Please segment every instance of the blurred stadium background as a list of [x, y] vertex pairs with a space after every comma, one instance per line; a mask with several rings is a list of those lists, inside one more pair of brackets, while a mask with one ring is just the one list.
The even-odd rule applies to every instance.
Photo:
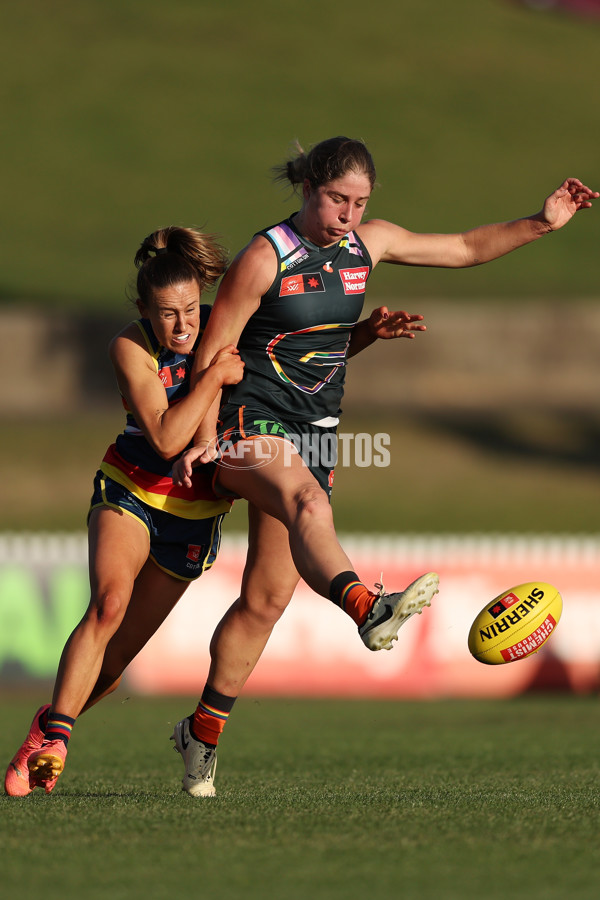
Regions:
[[[3, 419], [0, 558], [0, 685], [7, 687], [52, 678], [63, 640], [87, 602], [84, 525], [93, 474], [106, 446], [121, 427], [121, 410], [106, 355], [107, 339], [132, 315], [127, 296], [140, 239], [160, 224], [194, 224], [218, 233], [234, 254], [256, 230], [292, 210], [295, 200], [270, 182], [269, 168], [283, 158], [294, 138], [306, 146], [340, 132], [365, 139], [375, 158], [379, 183], [368, 212], [420, 231], [454, 231], [532, 213], [568, 174], [598, 188], [600, 21], [594, 3], [520, 3], [507, 0], [415, 0], [321, 3], [314, 15], [267, 0], [256, 4], [174, 0], [168, 5], [142, 1], [31, 3], [3, 9], [1, 156], [4, 222], [0, 279], [0, 348], [9, 389], [0, 398]], [[415, 645], [375, 666], [346, 646], [335, 659], [313, 637], [316, 598], [300, 592], [261, 666], [254, 690], [269, 692], [269, 666], [280, 686], [300, 685], [305, 693], [339, 692], [330, 678], [339, 665], [352, 674], [353, 693], [428, 695], [464, 693], [478, 681], [498, 695], [544, 686], [588, 692], [599, 688], [600, 630], [595, 604], [600, 416], [596, 389], [597, 349], [600, 344], [597, 256], [599, 209], [580, 215], [562, 232], [480, 269], [458, 272], [379, 266], [370, 283], [369, 302], [423, 312], [430, 331], [414, 342], [373, 348], [350, 366], [343, 431], [390, 434], [391, 467], [339, 467], [334, 498], [337, 521], [362, 568], [391, 586], [425, 566], [443, 575], [437, 610], [414, 629]], [[482, 605], [515, 581], [553, 578], [565, 598], [564, 624], [546, 653], [515, 668], [517, 673], [482, 672], [465, 651], [468, 624]], [[177, 690], [197, 690], [204, 678], [207, 641], [223, 604], [235, 598], [243, 555], [244, 508], [238, 503], [225, 534], [222, 560], [189, 595], [131, 678], [138, 690], [168, 690], [168, 680], [148, 680], [156, 659], [181, 650]], [[197, 621], [195, 646], [187, 648], [184, 618], [192, 609]], [[320, 675], [310, 680], [302, 659]]]

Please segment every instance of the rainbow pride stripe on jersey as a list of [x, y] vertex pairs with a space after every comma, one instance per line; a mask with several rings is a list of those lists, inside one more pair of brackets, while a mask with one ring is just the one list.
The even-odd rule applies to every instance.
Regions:
[[280, 271], [284, 271], [293, 267], [308, 256], [308, 252], [302, 243], [298, 235], [284, 222], [266, 231], [276, 246], [280, 261]]
[[[335, 351], [309, 351], [297, 360], [302, 363], [311, 363], [315, 366], [324, 367], [331, 367], [327, 376], [311, 385], [299, 383], [287, 375], [277, 358], [275, 350], [280, 341], [290, 337], [305, 334], [314, 334], [321, 332], [333, 331], [337, 329], [349, 329], [349, 324], [324, 324], [294, 332], [279, 334], [270, 341], [267, 347], [267, 353], [276, 371], [281, 379], [306, 394], [315, 394], [334, 377], [340, 366], [344, 366], [347, 352], [347, 343], [343, 349]], [[306, 372], [312, 373], [312, 369], [307, 369]]]
[[[280, 272], [290, 269], [308, 257], [308, 251], [297, 234], [284, 222], [268, 230], [266, 233], [275, 244], [280, 260]], [[352, 230], [339, 242], [339, 246], [347, 249], [349, 253], [363, 257], [363, 252]]]

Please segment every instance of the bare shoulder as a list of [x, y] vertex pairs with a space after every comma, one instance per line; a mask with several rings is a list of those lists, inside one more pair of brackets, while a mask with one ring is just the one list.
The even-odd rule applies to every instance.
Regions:
[[109, 344], [108, 350], [109, 356], [114, 364], [121, 362], [131, 355], [139, 356], [140, 352], [148, 353], [148, 349], [146, 343], [139, 327], [136, 323], [132, 321], [113, 337]]
[[394, 223], [380, 219], [372, 219], [360, 226], [357, 230], [359, 235], [365, 244], [371, 256], [374, 265], [381, 261], [402, 264], [426, 265], [432, 263], [428, 261], [424, 252], [430, 242], [430, 235], [420, 235]]
[[276, 268], [276, 255], [273, 247], [269, 240], [262, 235], [256, 235], [252, 239], [237, 255], [234, 260], [232, 266], [235, 265], [247, 267], [252, 266], [270, 268], [268, 269]]
[[385, 259], [391, 246], [398, 247], [404, 239], [409, 240], [410, 232], [398, 225], [383, 219], [371, 219], [359, 226], [357, 232], [369, 252], [374, 266], [378, 262]]
[[273, 282], [277, 273], [277, 259], [275, 251], [270, 242], [263, 235], [257, 235], [237, 254], [222, 281], [219, 293], [224, 293], [228, 288], [243, 282], [246, 287], [252, 294], [260, 296], [266, 292]]

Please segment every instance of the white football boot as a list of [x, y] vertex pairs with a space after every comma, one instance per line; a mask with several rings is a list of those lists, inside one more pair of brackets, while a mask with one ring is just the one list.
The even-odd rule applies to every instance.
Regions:
[[359, 633], [366, 646], [371, 650], [392, 649], [393, 641], [397, 641], [399, 628], [414, 614], [420, 614], [425, 606], [430, 606], [433, 596], [438, 592], [439, 576], [435, 573], [428, 573], [419, 577], [402, 592], [389, 594], [384, 593], [384, 585], [378, 585], [380, 591], [365, 621], [359, 628]]
[[213, 782], [217, 764], [217, 758], [216, 749], [207, 746], [192, 735], [190, 727], [191, 717], [187, 717], [176, 724], [171, 739], [176, 743], [173, 749], [181, 754], [185, 767], [185, 774], [182, 780], [182, 789], [194, 797], [210, 797], [215, 796], [216, 792]]

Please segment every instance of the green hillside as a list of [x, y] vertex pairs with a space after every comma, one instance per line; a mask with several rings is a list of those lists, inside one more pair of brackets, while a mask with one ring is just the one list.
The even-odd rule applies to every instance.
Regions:
[[[294, 137], [307, 146], [336, 132], [364, 138], [375, 156], [380, 186], [370, 204], [370, 214], [389, 218], [415, 230], [461, 230], [482, 222], [516, 217], [537, 211], [546, 195], [568, 174], [598, 186], [600, 24], [549, 12], [537, 12], [506, 0], [408, 0], [284, 5], [273, 1], [213, 0], [97, 0], [32, 1], [5, 5], [2, 16], [2, 107], [0, 151], [4, 221], [0, 296], [4, 302], [28, 300], [44, 304], [121, 308], [137, 244], [152, 228], [169, 223], [194, 224], [217, 231], [234, 251], [256, 230], [293, 208], [294, 200], [269, 181], [269, 167], [284, 157]], [[581, 215], [569, 229], [490, 266], [465, 272], [377, 269], [370, 296], [596, 296], [597, 276], [593, 262], [599, 232], [600, 210]]]

